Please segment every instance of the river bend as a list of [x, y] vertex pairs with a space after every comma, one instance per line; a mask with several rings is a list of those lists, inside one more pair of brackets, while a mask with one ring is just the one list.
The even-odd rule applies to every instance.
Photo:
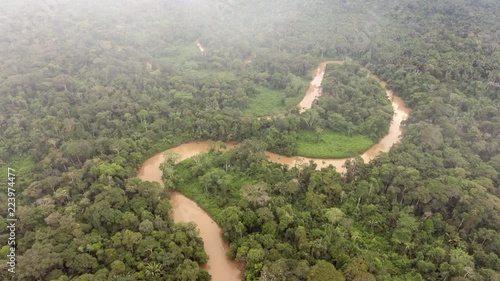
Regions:
[[[226, 253], [230, 247], [222, 238], [220, 228], [210, 216], [193, 201], [178, 192], [171, 192], [171, 204], [173, 212], [173, 218], [175, 222], [194, 222], [200, 230], [200, 235], [204, 242], [204, 248], [209, 257], [207, 264], [203, 268], [211, 274], [213, 281], [240, 281], [242, 277], [237, 263], [227, 258]], [[387, 83], [383, 81], [377, 76], [366, 70], [369, 76], [377, 81], [385, 90], [394, 110], [394, 115], [388, 133], [378, 142], [360, 156], [367, 162], [383, 152], [387, 152], [395, 144], [399, 142], [402, 132], [401, 123], [408, 118], [410, 111], [402, 99], [386, 88]], [[317, 164], [317, 170], [333, 164], [340, 173], [344, 171], [343, 165], [348, 158], [340, 159], [322, 159], [303, 157], [288, 157], [269, 152], [265, 152], [269, 160], [277, 163], [286, 164], [291, 166], [312, 161]], [[324, 61], [314, 71], [314, 76], [304, 97], [298, 106], [301, 113], [312, 107], [314, 100], [321, 96], [321, 84], [328, 63], [343, 64], [343, 61]], [[147, 181], [157, 182], [163, 186], [162, 175], [160, 165], [164, 160], [164, 152], [161, 152], [145, 161], [138, 172], [138, 178]], [[178, 153], [181, 161], [194, 156], [208, 152], [210, 141], [192, 141], [164, 151]], [[205, 50], [198, 41], [197, 46], [203, 54]], [[228, 142], [227, 149], [234, 148], [234, 144]]]

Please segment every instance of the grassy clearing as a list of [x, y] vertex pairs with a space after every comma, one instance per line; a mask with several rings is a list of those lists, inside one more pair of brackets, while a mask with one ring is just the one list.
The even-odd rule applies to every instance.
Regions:
[[[250, 100], [248, 107], [244, 112], [246, 114], [260, 117], [263, 116], [270, 116], [279, 114], [299, 104], [303, 97], [306, 92], [309, 85], [309, 81], [303, 78], [297, 78], [294, 82], [300, 85], [301, 90], [297, 93], [299, 94], [290, 97], [286, 97], [286, 91], [281, 91], [273, 90], [269, 88], [263, 86], [259, 86], [256, 88], [259, 94]], [[282, 100], [285, 96], [285, 102], [283, 105]]]
[[317, 57], [319, 63], [326, 61], [343, 61], [347, 58], [346, 57], [340, 56], [333, 57], [329, 56], [323, 56], [323, 58], [318, 57], [318, 59]]
[[[256, 90], [260, 93], [258, 95], [250, 100], [248, 107], [243, 113], [256, 116], [269, 116], [278, 114], [283, 112], [287, 108], [285, 103], [284, 106], [281, 101], [284, 96], [285, 98], [285, 93], [280, 91], [273, 90], [262, 86], [258, 86]], [[297, 103], [300, 102], [300, 97], [295, 97], [294, 101], [297, 100]], [[287, 103], [291, 103], [288, 98]]]
[[174, 97], [176, 98], [189, 100], [193, 99], [193, 97], [192, 93], [188, 93], [180, 92], [176, 91], [178, 92], [175, 92]]
[[14, 161], [7, 164], [0, 164], [0, 183], [8, 183], [8, 168], [15, 169], [10, 171], [15, 175], [15, 190], [20, 185], [29, 185], [33, 179], [32, 176], [32, 171], [35, 165], [35, 163], [29, 158], [25, 158], [23, 159]]
[[162, 63], [175, 64], [182, 64], [187, 62], [195, 58], [200, 56], [201, 54], [198, 48], [193, 44], [183, 46], [174, 46], [166, 48], [162, 54], [158, 61]]
[[300, 131], [298, 134], [298, 155], [307, 157], [320, 158], [345, 158], [358, 155], [369, 149], [373, 145], [373, 141], [368, 138], [369, 137], [359, 135], [353, 136], [348, 136], [329, 131], [325, 131], [321, 134], [321, 138], [319, 142], [317, 140], [317, 134], [313, 131]]

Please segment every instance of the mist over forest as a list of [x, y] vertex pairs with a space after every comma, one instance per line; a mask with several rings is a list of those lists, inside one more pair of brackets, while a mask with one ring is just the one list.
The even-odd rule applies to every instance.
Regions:
[[[147, 280], [188, 281], [390, 281], [447, 280], [500, 281], [500, 2], [496, 0], [349, 0], [251, 0], [85, 0], [0, 0], [0, 242], [0, 280], [41, 281]], [[183, 214], [191, 221], [197, 217], [187, 209], [200, 205], [204, 224], [177, 219]], [[15, 253], [15, 274], [12, 270], [10, 253]], [[15, 231], [8, 227], [15, 216]], [[14, 197], [15, 212], [8, 208]]]

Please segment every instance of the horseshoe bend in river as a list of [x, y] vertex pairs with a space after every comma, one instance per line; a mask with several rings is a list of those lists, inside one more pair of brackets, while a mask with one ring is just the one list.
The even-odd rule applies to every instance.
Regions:
[[[178, 192], [171, 192], [171, 204], [173, 212], [173, 218], [175, 222], [194, 222], [200, 231], [200, 235], [204, 242], [204, 247], [209, 259], [204, 267], [211, 275], [213, 281], [240, 281], [242, 277], [237, 263], [227, 258], [226, 253], [230, 246], [221, 238], [221, 229], [209, 215], [194, 202]], [[394, 111], [394, 115], [387, 135], [360, 156], [367, 162], [383, 152], [387, 152], [394, 144], [398, 142], [402, 132], [400, 125], [402, 121], [406, 120], [411, 111], [400, 97], [395, 96], [392, 91], [386, 88], [387, 83], [381, 80], [376, 76], [367, 70], [368, 76], [378, 81], [385, 90], [388, 97], [391, 101]], [[303, 99], [299, 104], [300, 113], [312, 107], [313, 101], [321, 95], [320, 87], [328, 63], [343, 64], [343, 61], [327, 61], [322, 63], [315, 70], [315, 75]], [[332, 165], [340, 172], [345, 169], [341, 167], [347, 159], [319, 159], [303, 157], [288, 157], [266, 152], [270, 161], [285, 164], [292, 166], [298, 161], [307, 161], [311, 160], [316, 163], [318, 169]], [[138, 177], [143, 180], [157, 182], [163, 186], [162, 173], [159, 167], [164, 160], [163, 151], [144, 162], [138, 173]], [[176, 153], [180, 155], [180, 161], [207, 152], [209, 148], [209, 141], [195, 141], [182, 144], [167, 151]], [[227, 144], [228, 149], [234, 148], [235, 144]]]

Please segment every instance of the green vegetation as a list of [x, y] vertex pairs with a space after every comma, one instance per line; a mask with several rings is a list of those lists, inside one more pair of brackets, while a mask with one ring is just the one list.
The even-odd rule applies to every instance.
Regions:
[[361, 154], [373, 145], [373, 141], [366, 137], [358, 135], [356, 136], [347, 136], [332, 132], [333, 131], [300, 131], [298, 134], [298, 155], [307, 157], [320, 158], [345, 158], [355, 156]]
[[156, 63], [158, 62], [163, 64], [166, 63], [178, 65], [183, 65], [185, 66], [193, 63], [193, 60], [200, 57], [201, 55], [200, 51], [196, 45], [194, 43], [184, 46], [171, 46], [164, 49], [162, 53], [159, 54], [159, 58], [156, 58], [151, 62]]
[[[175, 184], [181, 192], [194, 195], [199, 203], [214, 216], [223, 229], [223, 235], [232, 242], [230, 256], [237, 260], [246, 260], [245, 277], [250, 280], [255, 276], [278, 276], [286, 280], [333, 280], [345, 280], [342, 272], [335, 267], [346, 268], [345, 273], [353, 278], [362, 276], [368, 280], [374, 277], [369, 271], [364, 258], [357, 258], [349, 262], [346, 253], [362, 255], [363, 251], [358, 246], [364, 245], [378, 250], [375, 257], [385, 264], [392, 262], [394, 253], [387, 255], [392, 250], [384, 242], [384, 237], [375, 235], [368, 225], [358, 224], [353, 225], [352, 220], [358, 213], [352, 209], [358, 198], [349, 198], [340, 208], [341, 195], [344, 190], [341, 177], [330, 169], [326, 169], [320, 172], [311, 167], [300, 170], [294, 168], [286, 170], [282, 166], [268, 162], [262, 150], [262, 145], [252, 141], [244, 141], [240, 147], [228, 152], [219, 152], [213, 151], [201, 157], [183, 162], [174, 167], [175, 173], [164, 173], [165, 182]], [[335, 266], [321, 259], [337, 259]], [[319, 259], [313, 267], [306, 260]], [[358, 240], [352, 241], [345, 238], [355, 234]], [[327, 250], [326, 245], [338, 251]], [[349, 170], [356, 171], [353, 165]]]
[[[189, 198], [196, 202], [214, 218], [218, 218], [222, 210], [221, 206], [224, 206], [229, 198], [237, 198], [230, 200], [230, 204], [237, 204], [239, 195], [240, 188], [252, 179], [244, 177], [234, 177], [228, 174], [223, 169], [213, 169], [206, 172], [198, 181], [194, 181], [193, 174], [200, 173], [201, 166], [205, 166], [211, 159], [208, 155], [201, 155], [182, 162], [175, 167], [175, 176], [171, 185], [172, 188], [176, 189]], [[208, 197], [207, 194], [211, 191], [218, 192], [219, 197]], [[181, 182], [176, 179], [183, 179]], [[164, 175], [169, 174], [164, 172]]]
[[264, 116], [270, 116], [277, 115], [284, 112], [284, 109], [292, 107], [298, 104], [302, 98], [302, 96], [298, 96], [289, 98], [286, 98], [286, 94], [283, 92], [274, 90], [260, 86], [256, 88], [258, 93], [249, 103], [248, 108], [244, 112], [244, 113], [259, 117]]
[[33, 179], [32, 174], [33, 170], [36, 165], [32, 160], [28, 158], [18, 159], [15, 161], [9, 163], [8, 165], [0, 162], [0, 171], [2, 171], [0, 175], [0, 183], [7, 183], [8, 181], [7, 176], [8, 178], [8, 168], [14, 169], [10, 172], [13, 173], [17, 178], [15, 182], [19, 184], [29, 184]]
[[[327, 66], [322, 85], [322, 96], [311, 109], [297, 116], [295, 112], [285, 116], [284, 120], [275, 121], [272, 127], [266, 130], [263, 138], [268, 145], [269, 150], [280, 154], [293, 155], [321, 158], [345, 158], [354, 156], [364, 152], [388, 132], [393, 113], [392, 107], [385, 92], [375, 80], [368, 77], [365, 71], [355, 62], [348, 61], [342, 65], [332, 64]], [[260, 101], [262, 109], [272, 107], [273, 103], [266, 101], [270, 100], [262, 98]]]
[[[347, 62], [342, 65], [331, 64], [327, 66], [322, 85], [322, 96], [318, 103], [318, 112], [319, 121], [313, 120], [318, 117], [315, 117], [313, 111], [306, 121], [310, 129], [318, 127], [328, 129], [348, 135], [361, 135], [366, 136], [375, 142], [377, 141], [388, 132], [391, 120], [394, 112], [385, 92], [378, 84], [375, 80], [366, 76], [366, 72], [361, 69], [360, 65], [354, 62]], [[309, 122], [313, 122], [312, 126]]]
[[[195, 159], [172, 168], [180, 178], [165, 175], [168, 188], [184, 189], [215, 215], [231, 245], [230, 257], [242, 262], [246, 281], [268, 280], [317, 281], [333, 275], [346, 280], [394, 281], [453, 280], [489, 281], [500, 279], [500, 48], [500, 2], [496, 0], [397, 0], [351, 0], [203, 1], [19, 0], [3, 5], [0, 20], [0, 157], [2, 166], [21, 166], [16, 183], [17, 274], [13, 276], [3, 267], [0, 271], [0, 280], [31, 281], [108, 280], [205, 281], [210, 278], [198, 267], [206, 260], [199, 235], [192, 225], [175, 224], [169, 218], [168, 192], [157, 185], [134, 180], [138, 167], [147, 157], [183, 141], [202, 139], [243, 141], [257, 139], [264, 143], [244, 142], [244, 147], [227, 154], [213, 152], [198, 165]], [[401, 143], [367, 164], [358, 159], [347, 161], [343, 177], [330, 168], [316, 171], [314, 165], [299, 170], [270, 163], [261, 156], [266, 148], [287, 155], [297, 155], [302, 131], [322, 131], [349, 136], [364, 136], [375, 142], [386, 133], [393, 112], [381, 88], [364, 74], [362, 66], [380, 76], [413, 110], [406, 123]], [[286, 98], [279, 118], [256, 120], [251, 109], [261, 87], [289, 95], [290, 100], [305, 93], [297, 77], [306, 77], [323, 57], [351, 58], [344, 66], [329, 65], [323, 83], [323, 97], [309, 110], [302, 114], [289, 109]], [[0, 265], [6, 267], [6, 245], [0, 245]], [[199, 54], [194, 42], [198, 39], [208, 51], [203, 55]], [[0, 208], [0, 225], [5, 226], [7, 208]], [[0, 241], [8, 241], [8, 228], [0, 228]], [[0, 206], [8, 206], [6, 192], [1, 192]], [[251, 57], [253, 62], [245, 67], [242, 60]]]
[[301, 78], [294, 77], [290, 83], [291, 87], [283, 90], [275, 90], [262, 86], [256, 87], [257, 95], [251, 98], [248, 104], [248, 108], [243, 111], [247, 114], [259, 117], [268, 116], [276, 116], [283, 113], [287, 110], [291, 110], [295, 108], [302, 99], [309, 86], [309, 81]]

